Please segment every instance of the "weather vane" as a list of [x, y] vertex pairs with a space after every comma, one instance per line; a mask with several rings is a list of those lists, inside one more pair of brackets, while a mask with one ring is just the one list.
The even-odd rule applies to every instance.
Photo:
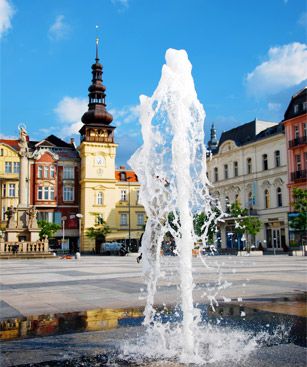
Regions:
[[99, 27], [100, 26], [96, 25], [96, 43], [98, 46], [99, 40], [98, 31]]

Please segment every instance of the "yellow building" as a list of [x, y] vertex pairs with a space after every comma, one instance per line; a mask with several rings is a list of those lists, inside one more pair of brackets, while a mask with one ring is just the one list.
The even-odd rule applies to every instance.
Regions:
[[[92, 66], [92, 83], [89, 88], [89, 99], [88, 110], [82, 117], [83, 126], [80, 130], [81, 137], [79, 149], [81, 161], [80, 198], [81, 224], [81, 252], [100, 252], [100, 244], [105, 241], [126, 240], [128, 243], [130, 239], [139, 239], [143, 231], [145, 219], [145, 210], [138, 202], [139, 183], [134, 172], [123, 169], [116, 171], [115, 166], [116, 151], [117, 145], [114, 140], [114, 133], [115, 127], [110, 125], [114, 117], [106, 111], [105, 96], [106, 87], [102, 83], [102, 66], [99, 62], [98, 53], [98, 42], [96, 48], [96, 61]], [[105, 238], [89, 238], [86, 234], [89, 228], [97, 227], [102, 221], [106, 222], [111, 231]]]
[[0, 139], [0, 197], [1, 219], [1, 228], [4, 229], [7, 218], [5, 213], [10, 206], [17, 207], [18, 203], [19, 185], [20, 158], [18, 152], [18, 141], [16, 140]]

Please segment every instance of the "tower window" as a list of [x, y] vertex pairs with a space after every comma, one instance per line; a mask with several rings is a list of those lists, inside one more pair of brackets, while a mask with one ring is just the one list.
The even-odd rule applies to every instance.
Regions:
[[97, 197], [97, 205], [103, 205], [103, 194], [102, 192], [98, 192]]

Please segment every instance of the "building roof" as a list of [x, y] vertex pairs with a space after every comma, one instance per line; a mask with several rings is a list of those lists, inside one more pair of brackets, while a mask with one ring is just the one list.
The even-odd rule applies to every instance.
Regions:
[[[126, 169], [124, 166], [121, 166], [120, 169], [115, 171], [115, 178], [117, 181], [126, 182], [138, 182], [138, 178], [134, 171]], [[123, 178], [122, 176], [123, 173]], [[123, 179], [124, 178], [126, 179]]]
[[53, 135], [50, 135], [46, 138], [37, 143], [36, 145], [40, 145], [39, 144], [44, 142], [45, 141], [50, 143], [55, 146], [59, 147], [74, 148], [75, 148], [73, 144], [69, 143], [67, 143], [59, 138], [52, 134]]
[[307, 102], [307, 88], [305, 85], [305, 87], [292, 96], [288, 106], [284, 115], [284, 120], [287, 120], [300, 115], [307, 113], [307, 111], [306, 106], [304, 109], [304, 102]]
[[15, 150], [17, 151], [19, 150], [19, 146], [18, 144], [19, 140], [17, 138], [16, 140], [10, 139], [0, 139], [0, 143], [1, 143], [5, 144], [9, 146]]

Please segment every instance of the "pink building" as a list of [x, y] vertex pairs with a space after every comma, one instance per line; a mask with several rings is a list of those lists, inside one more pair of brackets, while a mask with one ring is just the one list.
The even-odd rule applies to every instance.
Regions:
[[306, 181], [307, 177], [307, 87], [306, 87], [293, 96], [285, 113], [284, 117], [284, 121], [286, 140], [288, 144], [288, 179], [289, 197], [290, 203], [292, 200], [292, 192], [293, 188], [298, 188], [307, 189], [307, 185]]

